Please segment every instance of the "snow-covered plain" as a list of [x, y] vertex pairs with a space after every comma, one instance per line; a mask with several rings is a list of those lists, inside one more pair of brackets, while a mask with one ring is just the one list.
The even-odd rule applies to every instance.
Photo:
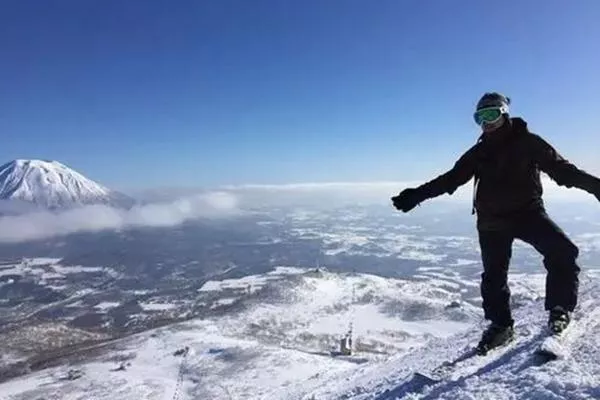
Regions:
[[[505, 351], [467, 360], [455, 370], [449, 380], [429, 386], [419, 385], [412, 376], [415, 371], [429, 372], [443, 362], [455, 360], [477, 341], [484, 325], [474, 292], [478, 280], [462, 277], [451, 268], [425, 267], [419, 270], [420, 280], [391, 279], [365, 274], [337, 274], [321, 269], [279, 268], [267, 274], [206, 283], [198, 293], [198, 301], [230, 299], [220, 305], [226, 312], [145, 332], [113, 343], [102, 352], [79, 361], [40, 371], [0, 384], [0, 398], [14, 400], [37, 399], [265, 399], [361, 399], [557, 399], [561, 398], [590, 399], [599, 397], [600, 355], [595, 338], [600, 332], [600, 277], [586, 271], [582, 277], [581, 300], [570, 342], [571, 358], [540, 366], [533, 364], [531, 351], [547, 317], [543, 311], [543, 274], [511, 274], [518, 339]], [[353, 356], [335, 356], [339, 341], [351, 326], [353, 330], [354, 350]]]
[[159, 311], [170, 310], [176, 308], [176, 304], [162, 303], [147, 303], [143, 302], [139, 305], [146, 311]]
[[81, 266], [73, 266], [61, 265], [61, 258], [25, 258], [18, 263], [10, 263], [0, 264], [0, 277], [9, 275], [30, 276], [37, 276], [44, 281], [59, 280], [70, 274], [81, 273], [90, 273], [101, 272], [112, 275], [118, 275], [112, 268]]

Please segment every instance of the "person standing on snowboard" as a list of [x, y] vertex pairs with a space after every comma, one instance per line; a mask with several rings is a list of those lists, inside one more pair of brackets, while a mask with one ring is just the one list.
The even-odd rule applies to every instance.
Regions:
[[509, 303], [510, 293], [507, 277], [514, 239], [519, 239], [533, 246], [544, 258], [544, 265], [547, 270], [545, 308], [549, 313], [548, 326], [553, 333], [561, 333], [570, 323], [570, 314], [577, 304], [579, 281], [578, 276], [580, 269], [576, 261], [579, 251], [577, 247], [547, 214], [542, 197], [543, 190], [540, 178], [540, 171], [544, 172], [560, 186], [579, 188], [590, 193], [600, 200], [600, 179], [581, 170], [561, 156], [553, 147], [538, 135], [529, 131], [527, 124], [522, 118], [513, 118], [509, 116], [510, 99], [499, 93], [484, 93], [477, 104], [474, 120], [484, 131], [476, 144], [460, 157], [451, 170], [416, 188], [407, 188], [392, 198], [394, 207], [406, 213], [424, 201], [446, 193], [453, 194], [457, 188], [474, 178], [474, 194], [473, 213], [477, 213], [477, 226], [483, 266], [481, 290], [485, 318], [492, 322], [484, 332], [477, 348], [480, 355], [513, 339], [513, 320]]

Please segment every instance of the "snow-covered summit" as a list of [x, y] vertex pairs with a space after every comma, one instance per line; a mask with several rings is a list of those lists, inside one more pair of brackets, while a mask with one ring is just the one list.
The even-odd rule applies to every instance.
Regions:
[[131, 199], [124, 195], [109, 189], [89, 179], [72, 169], [56, 161], [50, 161], [18, 159], [0, 166], [0, 200], [19, 200], [50, 209], [66, 208], [79, 205], [98, 204], [105, 204], [115, 206], [126, 206], [131, 204]]

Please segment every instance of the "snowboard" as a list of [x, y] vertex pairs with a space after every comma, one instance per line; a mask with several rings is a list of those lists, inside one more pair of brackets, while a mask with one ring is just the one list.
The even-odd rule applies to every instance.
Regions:
[[564, 338], [566, 333], [569, 328], [560, 333], [556, 333], [548, 332], [547, 337], [544, 338], [535, 350], [535, 354], [540, 357], [545, 361], [550, 361], [567, 358], [567, 352], [564, 343]]

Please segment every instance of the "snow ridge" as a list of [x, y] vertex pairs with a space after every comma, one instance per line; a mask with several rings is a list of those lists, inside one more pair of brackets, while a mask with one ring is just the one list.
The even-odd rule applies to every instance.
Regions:
[[19, 159], [0, 166], [0, 200], [18, 200], [30, 203], [50, 209], [67, 208], [80, 205], [103, 204], [114, 206], [129, 206], [133, 201], [126, 196], [111, 190], [89, 179], [70, 168], [56, 161], [31, 160]]

